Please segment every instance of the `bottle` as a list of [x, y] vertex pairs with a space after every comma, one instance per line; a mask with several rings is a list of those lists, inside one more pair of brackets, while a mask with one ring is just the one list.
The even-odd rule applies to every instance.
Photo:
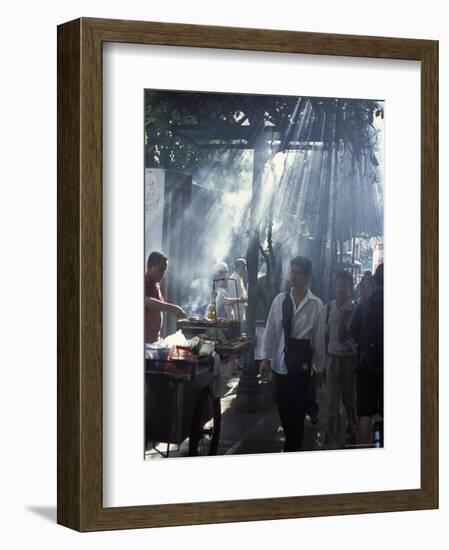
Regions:
[[209, 304], [208, 308], [207, 309], [207, 319], [212, 321], [215, 320], [216, 316], [216, 309], [214, 304]]
[[211, 304], [209, 304], [207, 312], [207, 319], [212, 321], [217, 319], [216, 318], [216, 301], [217, 293], [214, 288], [211, 293]]

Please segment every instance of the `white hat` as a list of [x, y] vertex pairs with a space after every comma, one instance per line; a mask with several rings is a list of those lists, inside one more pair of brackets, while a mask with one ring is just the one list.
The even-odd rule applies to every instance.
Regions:
[[224, 262], [218, 262], [213, 268], [212, 272], [213, 274], [213, 278], [220, 278], [220, 276], [227, 275], [228, 271], [228, 267], [226, 263]]

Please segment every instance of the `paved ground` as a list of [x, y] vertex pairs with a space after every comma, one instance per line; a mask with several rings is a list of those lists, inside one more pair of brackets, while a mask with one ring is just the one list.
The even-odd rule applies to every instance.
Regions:
[[[238, 385], [242, 370], [233, 375], [231, 364], [223, 364], [221, 380], [221, 432], [217, 455], [235, 454], [278, 453], [283, 447], [283, 434], [277, 409], [272, 400], [271, 382], [259, 385], [261, 392], [260, 411], [251, 413], [239, 412], [235, 406]], [[322, 421], [325, 417], [323, 394], [319, 393], [318, 398], [322, 412], [319, 423], [313, 427], [306, 418], [305, 432], [303, 450], [319, 450], [323, 448], [324, 427]], [[185, 441], [178, 450], [174, 445], [170, 447], [170, 457], [188, 456], [188, 441]], [[146, 459], [160, 458], [160, 454], [153, 449], [146, 452]], [[162, 444], [157, 446], [158, 451], [166, 452], [167, 446]]]

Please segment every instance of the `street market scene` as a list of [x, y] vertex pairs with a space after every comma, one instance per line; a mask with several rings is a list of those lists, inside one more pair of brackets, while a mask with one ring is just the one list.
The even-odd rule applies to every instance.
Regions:
[[145, 339], [144, 362], [145, 392], [145, 460], [190, 456], [290, 452], [383, 447], [383, 269], [384, 103], [380, 100], [145, 90], [145, 276]]

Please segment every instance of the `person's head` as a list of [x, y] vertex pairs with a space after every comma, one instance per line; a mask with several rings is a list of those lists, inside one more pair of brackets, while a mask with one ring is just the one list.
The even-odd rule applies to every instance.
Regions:
[[150, 279], [155, 282], [160, 282], [163, 278], [167, 269], [168, 262], [168, 258], [161, 252], [154, 251], [149, 254], [147, 261], [147, 273]]
[[336, 277], [336, 297], [341, 298], [350, 298], [353, 286], [353, 280], [352, 276], [349, 272], [345, 271], [340, 271]]
[[375, 272], [374, 277], [376, 288], [383, 288], [383, 286], [384, 264], [383, 263], [379, 264]]
[[227, 285], [228, 269], [228, 265], [224, 262], [218, 262], [213, 268], [212, 273], [212, 277], [216, 282], [216, 286], [221, 287], [226, 287]]
[[237, 258], [235, 261], [235, 272], [239, 274], [242, 278], [245, 275], [247, 267], [246, 260], [242, 258]]
[[308, 287], [309, 283], [312, 273], [312, 263], [309, 258], [301, 256], [297, 256], [291, 260], [290, 271], [290, 282], [293, 288], [300, 291]]
[[362, 278], [359, 284], [359, 292], [361, 300], [364, 300], [368, 299], [371, 295], [374, 289], [374, 282], [372, 277], [370, 273], [368, 276], [365, 272], [365, 274]]

